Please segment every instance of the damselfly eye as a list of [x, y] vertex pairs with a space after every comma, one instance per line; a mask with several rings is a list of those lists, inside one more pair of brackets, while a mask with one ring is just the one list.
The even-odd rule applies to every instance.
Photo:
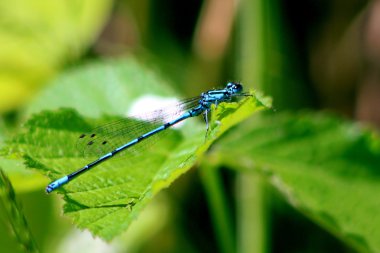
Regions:
[[236, 93], [240, 93], [243, 89], [243, 86], [240, 84], [236, 83], [234, 89]]
[[243, 86], [239, 83], [231, 82], [227, 84], [226, 88], [233, 92], [234, 93], [239, 93], [243, 90]]

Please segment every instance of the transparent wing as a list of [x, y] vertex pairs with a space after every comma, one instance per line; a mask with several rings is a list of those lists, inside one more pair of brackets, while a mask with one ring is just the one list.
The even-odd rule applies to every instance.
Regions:
[[[165, 123], [175, 119], [188, 110], [198, 105], [200, 97], [195, 97], [180, 102], [174, 105], [165, 107], [151, 112], [125, 118], [108, 123], [98, 127], [87, 133], [81, 134], [77, 142], [77, 149], [81, 151], [84, 156], [100, 156], [110, 152], [117, 148], [158, 127]], [[125, 151], [121, 152], [119, 156], [123, 154], [139, 153], [143, 149], [152, 145], [165, 134], [168, 130], [160, 132], [133, 146]]]

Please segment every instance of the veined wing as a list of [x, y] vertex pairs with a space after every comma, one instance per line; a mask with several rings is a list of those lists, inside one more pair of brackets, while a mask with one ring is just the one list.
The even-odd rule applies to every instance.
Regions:
[[[82, 152], [84, 156], [100, 156], [110, 152], [117, 148], [162, 125], [181, 116], [185, 112], [193, 108], [198, 105], [200, 96], [188, 99], [187, 99], [173, 105], [149, 112], [114, 121], [95, 128], [91, 131], [80, 136], [77, 142], [77, 148]], [[143, 149], [154, 144], [168, 130], [165, 130], [151, 136], [140, 143], [120, 153], [121, 154], [139, 153]]]

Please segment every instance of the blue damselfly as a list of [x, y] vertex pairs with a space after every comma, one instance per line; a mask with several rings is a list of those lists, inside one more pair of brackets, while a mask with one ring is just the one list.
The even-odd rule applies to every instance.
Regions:
[[[99, 155], [99, 158], [76, 171], [52, 182], [45, 189], [49, 193], [72, 180], [78, 176], [105, 161], [115, 156], [123, 151], [134, 149], [142, 145], [142, 143], [149, 144], [148, 140], [152, 140], [161, 132], [171, 127], [188, 118], [194, 117], [203, 114], [207, 130], [209, 126], [209, 116], [213, 103], [216, 107], [219, 103], [226, 102], [231, 102], [235, 97], [250, 96], [250, 93], [243, 93], [243, 86], [239, 83], [233, 82], [229, 82], [225, 88], [210, 90], [201, 94], [200, 96], [182, 101], [182, 102], [165, 110], [157, 110], [146, 118], [149, 122], [150, 128], [147, 127], [147, 124], [140, 124], [141, 121], [131, 120], [126, 119], [121, 121], [113, 122], [96, 128], [88, 134], [83, 134], [79, 137], [82, 148], [91, 153]], [[170, 116], [171, 120], [166, 119]]]

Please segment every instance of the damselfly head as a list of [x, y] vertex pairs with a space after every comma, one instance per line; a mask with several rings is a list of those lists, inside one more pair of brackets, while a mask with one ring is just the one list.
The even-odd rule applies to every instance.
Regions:
[[243, 89], [243, 86], [239, 83], [234, 82], [230, 82], [226, 85], [226, 89], [232, 94], [234, 94], [241, 93]]

